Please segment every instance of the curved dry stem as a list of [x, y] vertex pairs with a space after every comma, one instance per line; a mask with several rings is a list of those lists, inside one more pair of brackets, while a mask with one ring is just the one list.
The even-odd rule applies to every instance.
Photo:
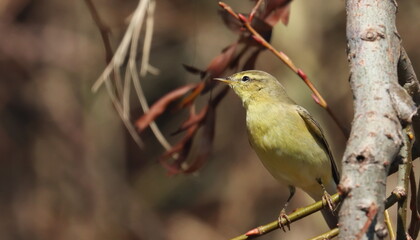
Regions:
[[[149, 106], [148, 104], [140, 83], [140, 77], [138, 73], [137, 63], [136, 59], [138, 50], [138, 43], [140, 38], [140, 34], [142, 26], [142, 24], [137, 24], [134, 29], [134, 33], [132, 38], [130, 51], [129, 56], [129, 67], [134, 87], [138, 98], [142, 108], [144, 112], [149, 111]], [[163, 135], [155, 122], [154, 121], [150, 123], [150, 127], [152, 131], [156, 137], [163, 147], [167, 150], [172, 149], [170, 144]], [[151, 0], [149, 5], [152, 4], [152, 9], [148, 12], [154, 13], [154, 5], [155, 5], [153, 0]], [[150, 54], [150, 43], [147, 45], [145, 40], [145, 46], [149, 48], [146, 52]], [[141, 14], [132, 17], [144, 17], [144, 14], [140, 15]], [[149, 24], [145, 27], [153, 27], [153, 24]], [[152, 28], [145, 31], [148, 32], [152, 32]], [[148, 39], [148, 41], [151, 41], [151, 35]], [[143, 51], [143, 58], [146, 53]], [[146, 66], [148, 66], [148, 62], [145, 62]], [[144, 20], [142, 18], [139, 22]]]
[[141, 149], [144, 145], [141, 139], [137, 133], [137, 132], [131, 122], [125, 118], [124, 117], [123, 110], [115, 94], [112, 86], [111, 85], [110, 81], [105, 81], [105, 85], [109, 95], [114, 105], [116, 110], [123, 122], [129, 133], [133, 139]]
[[144, 40], [143, 51], [141, 65], [140, 70], [140, 74], [142, 77], [146, 76], [147, 72], [149, 72], [153, 74], [157, 74], [158, 72], [156, 73], [156, 69], [150, 65], [149, 61], [151, 45], [153, 35], [154, 23], [154, 18], [155, 6], [156, 4], [154, 0], [151, 0], [148, 7], [147, 11], [146, 28]]
[[[149, 107], [140, 82], [139, 70], [137, 64], [138, 45], [141, 37], [141, 29], [146, 18], [144, 41], [141, 66], [141, 76], [145, 76], [149, 72], [155, 74], [159, 71], [150, 65], [149, 60], [154, 23], [153, 15], [155, 10], [155, 0], [141, 0], [138, 5], [134, 13], [124, 36], [115, 54], [104, 71], [92, 87], [92, 91], [96, 92], [103, 83], [106, 83], [109, 95], [120, 116], [136, 143], [140, 138], [136, 132], [134, 127], [130, 120], [130, 105], [131, 83], [132, 81], [138, 99], [144, 112], [149, 111]], [[155, 122], [151, 122], [150, 125], [152, 131], [163, 147], [168, 151], [172, 147], [163, 135]], [[108, 84], [111, 80], [111, 74], [113, 74], [115, 82], [115, 88], [117, 95], [113, 92], [112, 85]], [[123, 65], [128, 56], [128, 66], [124, 69]], [[122, 70], [126, 73], [123, 75], [121, 71]], [[121, 77], [124, 76], [124, 83]]]

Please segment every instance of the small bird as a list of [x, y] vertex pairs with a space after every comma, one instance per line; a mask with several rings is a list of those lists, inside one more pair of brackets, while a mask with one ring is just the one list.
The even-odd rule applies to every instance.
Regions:
[[[228, 84], [241, 99], [246, 111], [246, 122], [249, 141], [262, 163], [275, 179], [289, 186], [290, 195], [280, 214], [279, 221], [281, 217], [288, 218], [284, 211], [295, 192], [295, 187], [301, 188], [316, 201], [329, 197], [328, 193], [335, 193], [339, 178], [339, 174], [328, 144], [319, 124], [315, 121], [308, 111], [290, 99], [281, 83], [273, 76], [265, 72], [256, 70], [249, 70], [234, 74], [226, 78], [216, 78], [214, 79]], [[329, 210], [325, 209], [321, 211], [330, 228], [335, 228], [337, 224], [337, 217]]]

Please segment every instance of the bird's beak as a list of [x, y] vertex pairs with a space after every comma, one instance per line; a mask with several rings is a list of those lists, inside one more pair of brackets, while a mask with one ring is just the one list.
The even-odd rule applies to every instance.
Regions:
[[223, 82], [229, 84], [233, 83], [232, 82], [230, 79], [226, 78], [213, 78], [213, 80], [215, 80]]

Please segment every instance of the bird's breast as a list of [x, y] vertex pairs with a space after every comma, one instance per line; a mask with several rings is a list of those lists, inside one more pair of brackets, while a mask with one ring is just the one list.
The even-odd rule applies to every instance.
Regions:
[[278, 105], [256, 106], [248, 106], [247, 113], [247, 127], [250, 143], [263, 164], [276, 179], [289, 185], [293, 185], [303, 188], [316, 184], [316, 178], [329, 179], [331, 174], [331, 168], [329, 164], [329, 158], [327, 154], [319, 145], [308, 130], [306, 124], [295, 109], [293, 105], [288, 105], [276, 104]]

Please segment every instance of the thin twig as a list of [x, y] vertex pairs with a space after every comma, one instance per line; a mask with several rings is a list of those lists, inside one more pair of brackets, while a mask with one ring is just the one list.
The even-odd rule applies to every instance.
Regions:
[[[404, 145], [401, 147], [400, 154], [402, 158], [402, 164], [400, 164], [398, 174], [398, 180], [397, 187], [403, 189], [407, 192], [409, 188], [409, 177], [411, 170], [412, 166], [411, 155], [411, 142], [409, 138], [407, 133], [409, 130], [404, 131]], [[406, 239], [407, 219], [407, 210], [408, 200], [409, 199], [405, 198], [398, 202], [398, 208], [397, 212], [398, 216], [397, 223], [397, 240]]]
[[258, 0], [254, 7], [253, 8], [249, 16], [249, 20], [251, 23], [254, 17], [261, 5], [264, 0]]
[[[101, 37], [104, 44], [105, 52], [105, 59], [107, 64], [111, 63], [112, 61], [113, 56], [113, 52], [110, 41], [109, 35], [110, 31], [109, 27], [105, 25], [99, 15], [98, 11], [97, 11], [95, 6], [91, 0], [85, 0], [85, 2], [90, 12], [92, 17], [100, 32]], [[114, 73], [115, 86], [118, 94], [120, 97], [122, 94], [122, 84], [120, 80], [119, 74]]]
[[[395, 191], [387, 198], [385, 205], [386, 211], [385, 210], [385, 215], [389, 217], [387, 218], [386, 218], [389, 222], [390, 224], [389, 215], [387, 209], [389, 208], [400, 200], [404, 198], [405, 196], [404, 194], [400, 194]], [[313, 238], [309, 239], [310, 240], [319, 240], [330, 239], [336, 236], [338, 236], [339, 232], [339, 231], [338, 227], [327, 232]], [[390, 239], [393, 240], [395, 239], [395, 234], [393, 230], [392, 226], [388, 228], [392, 231], [388, 232], [390, 233]]]
[[320, 240], [331, 239], [337, 236], [338, 236], [339, 232], [339, 229], [337, 228], [335, 228], [327, 232], [313, 238], [309, 239], [310, 240]]
[[410, 203], [411, 217], [410, 224], [408, 229], [408, 233], [413, 239], [417, 239], [420, 229], [420, 218], [418, 202], [418, 195], [415, 176], [413, 168], [411, 168], [410, 175], [410, 188], [411, 196]]
[[[125, 59], [126, 59], [128, 48], [130, 44], [132, 37], [133, 33], [133, 29], [136, 23], [133, 16], [130, 23], [120, 44], [110, 62], [101, 75], [93, 85], [91, 91], [96, 92], [102, 84], [106, 81], [113, 71], [115, 71], [117, 76], [121, 76], [120, 68], [123, 64]], [[149, 0], [141, 0], [138, 6], [135, 11], [134, 15], [139, 12], [142, 8], [145, 2]]]
[[[254, 237], [263, 235], [268, 233], [276, 229], [280, 228], [278, 220], [272, 222], [249, 231], [245, 234], [235, 237], [230, 240], [240, 240], [253, 239]], [[288, 216], [292, 223], [311, 214], [324, 208], [327, 204], [322, 201], [319, 201], [306, 207], [300, 208], [295, 211]], [[399, 201], [406, 197], [406, 192], [395, 189], [391, 194], [385, 201], [385, 209], [389, 208]], [[342, 196], [340, 196], [338, 192], [332, 196], [332, 201], [336, 204], [342, 200]], [[286, 222], [282, 217], [282, 223], [285, 224]]]
[[[287, 216], [291, 223], [296, 221], [314, 213], [328, 206], [326, 202], [321, 200], [315, 203], [305, 207], [298, 209], [289, 215]], [[242, 235], [231, 239], [232, 240], [239, 240], [250, 239], [254, 237], [263, 235], [268, 233], [276, 229], [280, 228], [278, 219], [270, 223], [251, 230], [246, 233]], [[341, 200], [341, 196], [337, 193], [331, 196], [333, 203], [337, 203]], [[280, 223], [284, 225], [287, 224], [287, 220], [284, 218], [282, 218]]]
[[93, 3], [91, 0], [84, 0], [86, 4], [87, 5], [93, 19], [99, 30], [104, 44], [106, 56], [106, 61], [108, 64], [111, 60], [113, 55], [113, 52], [111, 47], [110, 40], [108, 35], [110, 31], [108, 27], [103, 23]]
[[395, 232], [393, 228], [389, 213], [388, 209], [387, 211], [386, 209], [384, 214], [385, 224], [386, 224], [389, 234], [389, 238], [390, 240], [394, 240], [395, 238]]

